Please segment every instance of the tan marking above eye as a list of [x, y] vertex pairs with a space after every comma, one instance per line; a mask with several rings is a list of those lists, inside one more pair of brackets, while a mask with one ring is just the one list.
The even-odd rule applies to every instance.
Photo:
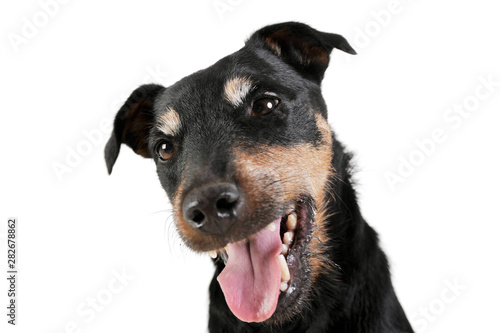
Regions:
[[181, 123], [179, 115], [175, 110], [170, 107], [166, 107], [166, 113], [160, 116], [158, 120], [157, 127], [163, 133], [168, 136], [173, 136], [179, 133]]
[[226, 81], [224, 88], [224, 97], [232, 106], [237, 107], [242, 105], [248, 93], [254, 89], [254, 86], [250, 79], [246, 77], [234, 77]]

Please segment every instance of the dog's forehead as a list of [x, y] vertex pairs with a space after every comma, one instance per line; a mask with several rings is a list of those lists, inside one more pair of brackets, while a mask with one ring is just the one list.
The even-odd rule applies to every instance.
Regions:
[[[196, 72], [183, 78], [165, 90], [158, 98], [156, 102], [160, 107], [174, 107], [186, 109], [195, 108], [199, 109], [209, 106], [210, 104], [220, 102], [224, 97], [224, 87], [231, 78], [241, 78], [249, 76], [245, 74], [246, 67], [238, 66], [234, 58], [229, 56], [222, 59], [215, 64], [205, 69]], [[235, 84], [233, 89], [238, 89]]]
[[158, 128], [168, 135], [172, 135], [184, 124], [190, 124], [198, 122], [207, 116], [211, 118], [224, 117], [241, 107], [251, 94], [255, 93], [259, 89], [263, 92], [271, 92], [283, 95], [294, 99], [298, 94], [308, 91], [304, 88], [307, 83], [300, 75], [293, 71], [277, 58], [261, 50], [249, 50], [245, 48], [221, 59], [211, 66], [185, 77], [168, 88], [159, 96], [155, 102], [156, 115]]
[[164, 90], [164, 92], [157, 97], [155, 102], [156, 112], [158, 116], [168, 113], [173, 109], [177, 112], [180, 118], [184, 118], [194, 116], [198, 116], [209, 110], [213, 114], [220, 110], [223, 103], [230, 101], [235, 105], [240, 103], [246, 93], [250, 91], [250, 81], [246, 79], [250, 76], [246, 73], [246, 67], [237, 65], [237, 61], [232, 57], [225, 57], [213, 65], [183, 78]]

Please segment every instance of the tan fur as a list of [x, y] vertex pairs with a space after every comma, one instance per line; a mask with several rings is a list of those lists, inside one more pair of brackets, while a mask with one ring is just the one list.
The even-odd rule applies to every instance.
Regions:
[[265, 205], [268, 198], [264, 193], [272, 193], [272, 200], [287, 204], [298, 201], [301, 195], [311, 195], [315, 201], [317, 213], [315, 217], [316, 222], [313, 228], [313, 236], [309, 245], [309, 250], [312, 254], [310, 263], [313, 279], [329, 264], [324, 261], [322, 246], [328, 239], [326, 233], [325, 198], [326, 186], [333, 171], [331, 167], [332, 153], [332, 143], [330, 127], [324, 118], [316, 113], [316, 123], [322, 135], [322, 143], [316, 147], [312, 144], [299, 144], [291, 147], [275, 146], [264, 146], [251, 149], [235, 148], [235, 157], [237, 176], [246, 195], [248, 206], [256, 208]]
[[157, 128], [161, 131], [168, 136], [173, 136], [177, 134], [180, 128], [181, 123], [179, 115], [173, 108], [167, 107], [166, 109], [166, 113], [161, 116], [158, 121]]
[[267, 37], [265, 40], [266, 43], [277, 56], [281, 56], [281, 48], [278, 43], [275, 42], [271, 37]]
[[324, 47], [318, 46], [314, 46], [309, 42], [305, 42], [301, 40], [296, 38], [292, 32], [286, 29], [276, 31], [273, 35], [266, 38], [265, 42], [268, 46], [277, 56], [281, 56], [282, 52], [279, 41], [292, 41], [292, 45], [293, 45], [299, 50], [298, 56], [300, 63], [304, 65], [308, 65], [311, 63], [318, 63], [323, 65], [327, 65], [329, 61], [329, 53], [325, 51]]
[[312, 277], [314, 281], [321, 271], [324, 271], [332, 268], [332, 264], [324, 259], [328, 256], [324, 252], [326, 242], [330, 239], [326, 233], [326, 222], [330, 216], [325, 215], [328, 202], [326, 202], [325, 197], [327, 193], [327, 188], [328, 182], [333, 172], [331, 164], [333, 153], [331, 150], [332, 141], [331, 136], [331, 130], [326, 120], [318, 114], [316, 114], [316, 123], [322, 134], [323, 138], [328, 137], [328, 147], [330, 147], [328, 176], [322, 185], [321, 193], [314, 197], [316, 202], [316, 207], [317, 211], [315, 217], [315, 224], [313, 228], [313, 236], [309, 244], [309, 250], [311, 254], [309, 265], [310, 265]]
[[225, 83], [224, 92], [224, 98], [229, 102], [235, 107], [241, 106], [246, 96], [254, 87], [252, 82], [246, 77], [234, 77], [230, 79]]

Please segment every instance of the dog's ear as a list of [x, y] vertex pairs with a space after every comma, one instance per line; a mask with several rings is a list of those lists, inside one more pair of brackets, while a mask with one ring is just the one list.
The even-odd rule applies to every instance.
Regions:
[[296, 22], [288, 22], [267, 26], [255, 32], [247, 41], [247, 45], [255, 43], [262, 46], [281, 58], [305, 76], [319, 83], [323, 80], [324, 73], [329, 63], [331, 50], [332, 51], [334, 47], [350, 54], [356, 54], [355, 50], [351, 47], [345, 38], [337, 34], [327, 33], [318, 31], [305, 24]]
[[124, 143], [134, 150], [138, 154], [147, 158], [151, 158], [148, 148], [147, 140], [154, 116], [153, 106], [155, 97], [165, 88], [155, 84], [146, 84], [134, 90], [117, 114], [114, 121], [114, 128], [111, 136], [105, 147], [105, 157], [108, 173], [111, 174], [113, 166], [119, 154], [121, 144]]

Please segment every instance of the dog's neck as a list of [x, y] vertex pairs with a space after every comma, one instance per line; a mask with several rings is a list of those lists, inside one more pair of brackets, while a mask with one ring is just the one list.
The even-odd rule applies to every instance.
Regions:
[[[318, 333], [325, 329], [335, 329], [335, 332], [413, 332], [394, 292], [391, 280], [387, 258], [379, 246], [377, 233], [367, 224], [361, 214], [352, 180], [352, 155], [346, 152], [342, 144], [332, 134], [333, 150], [332, 167], [336, 170], [329, 183], [331, 187], [327, 192], [329, 196], [328, 214], [330, 217], [327, 224], [330, 241], [329, 245], [329, 259], [334, 263], [334, 267], [330, 274], [326, 274], [319, 277], [315, 293], [318, 298], [324, 300], [323, 305], [312, 311], [315, 317], [328, 316], [331, 326], [317, 328]], [[369, 317], [363, 313], [371, 313], [372, 322], [360, 321], [356, 319]], [[382, 318], [389, 318], [392, 322], [384, 322]], [[325, 309], [324, 304], [330, 304], [329, 308]], [[404, 327], [396, 327], [402, 323]], [[318, 319], [316, 322], [325, 322]]]

